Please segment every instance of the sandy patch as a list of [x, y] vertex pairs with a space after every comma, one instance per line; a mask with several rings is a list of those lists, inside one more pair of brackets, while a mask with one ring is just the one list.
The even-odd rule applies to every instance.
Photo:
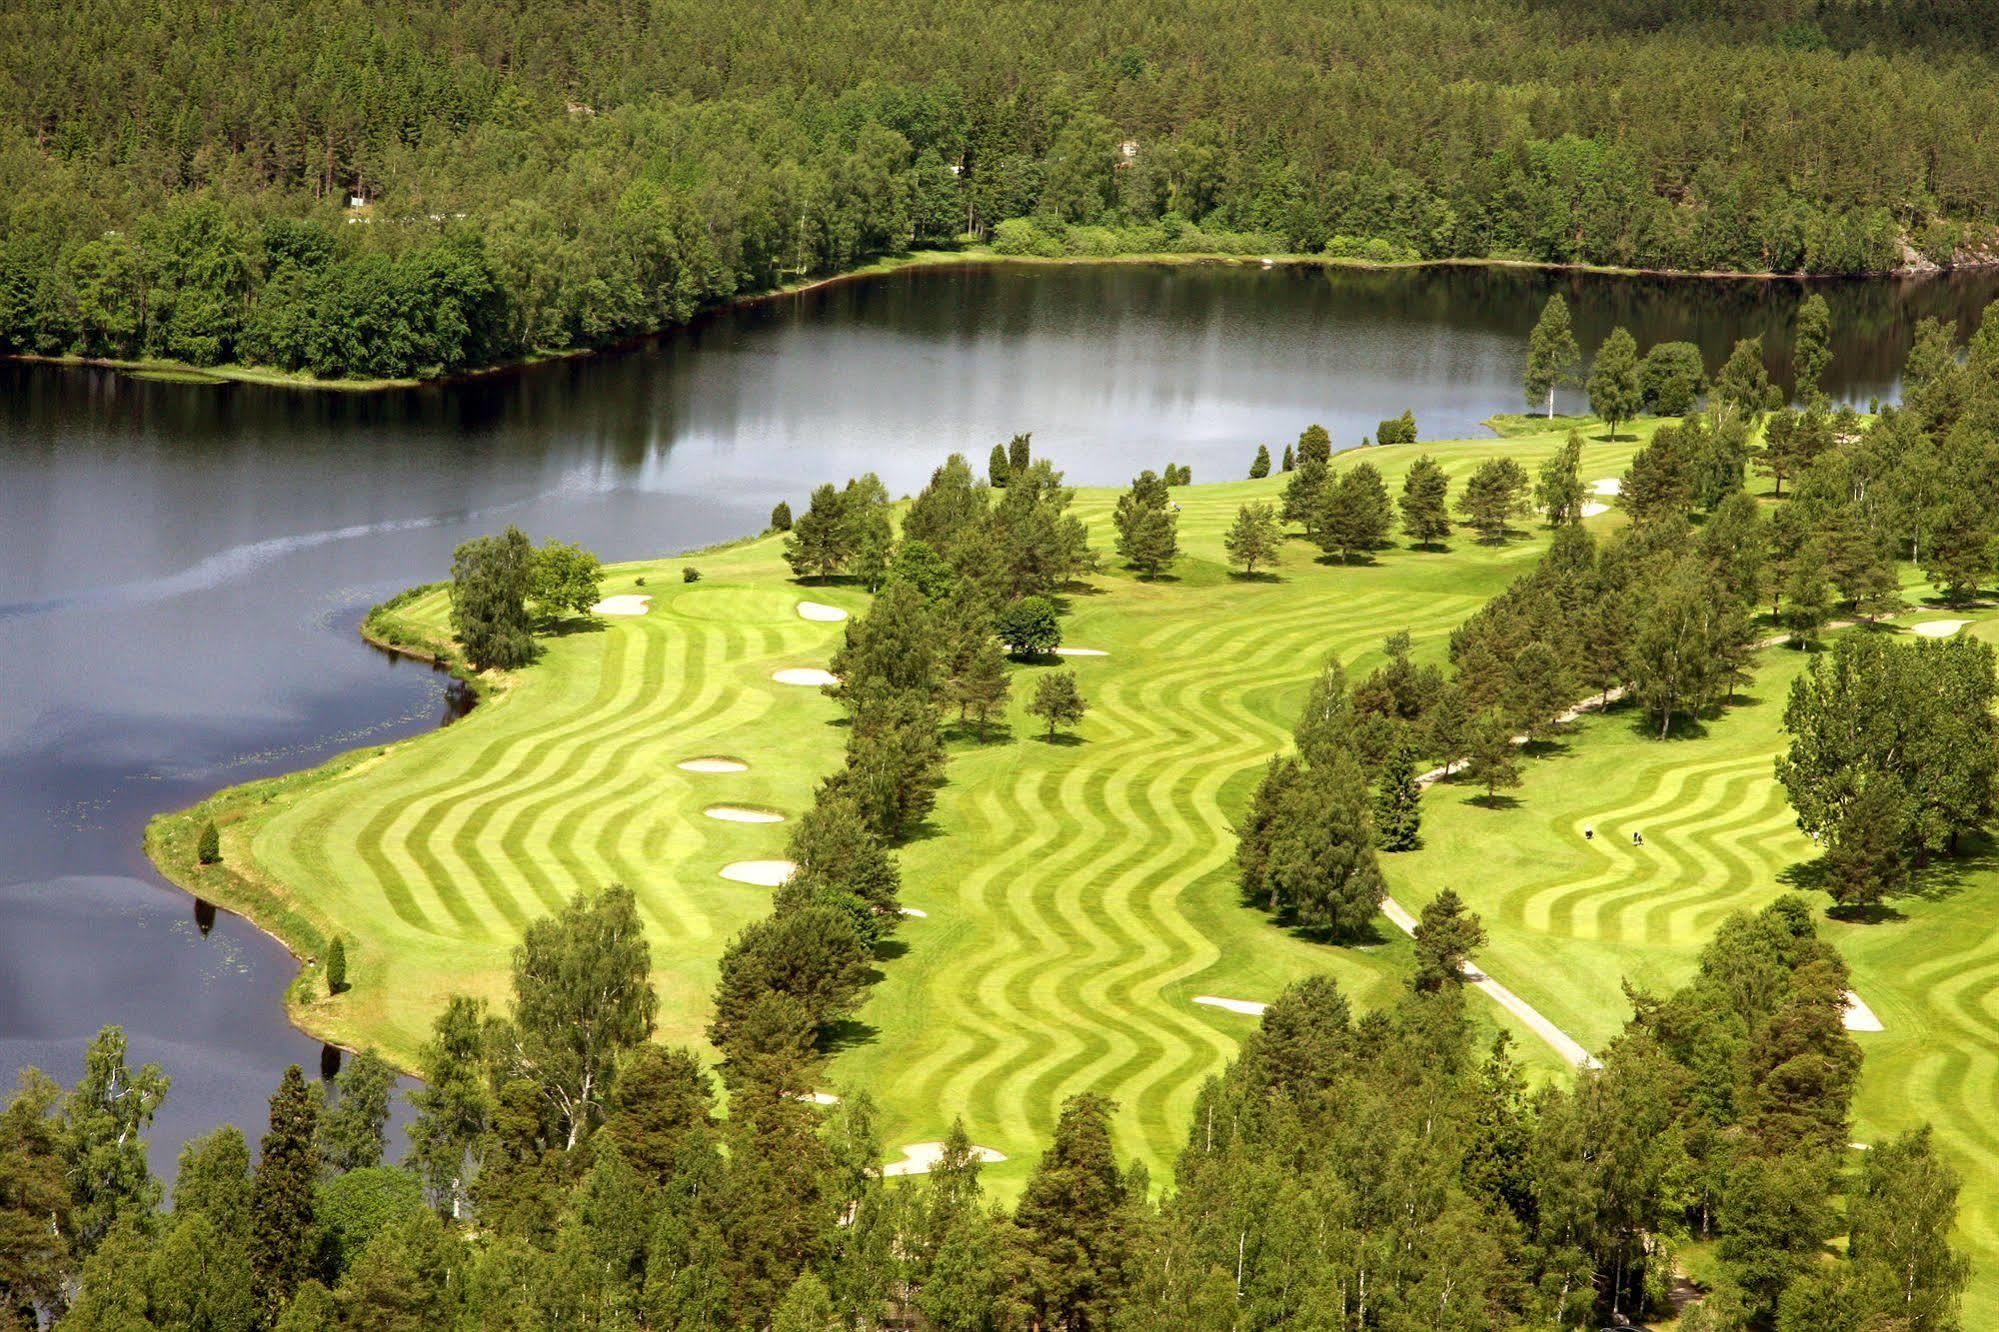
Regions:
[[1058, 647], [1053, 650], [1055, 655], [1067, 657], [1105, 657], [1109, 655], [1107, 651], [1090, 648], [1072, 647]]
[[1248, 1016], [1261, 1016], [1266, 1012], [1268, 1005], [1260, 1002], [1233, 999], [1202, 995], [1193, 998], [1192, 1003], [1223, 1009], [1230, 1012]]
[[733, 862], [720, 869], [721, 877], [736, 882], [765, 887], [781, 887], [797, 870], [797, 864], [787, 859], [765, 859]]
[[700, 773], [733, 773], [746, 771], [748, 767], [747, 763], [735, 759], [717, 756], [706, 756], [680, 761], [676, 766], [685, 771]]
[[839, 1104], [841, 1098], [837, 1095], [825, 1092], [795, 1093], [793, 1099], [821, 1106], [831, 1106]]
[[591, 613], [602, 616], [643, 616], [649, 612], [650, 596], [638, 594], [621, 594], [605, 598], [591, 607]]
[[849, 618], [846, 611], [837, 607], [811, 601], [801, 601], [797, 607], [797, 612], [800, 617], [809, 621], [829, 623], [843, 621]]
[[757, 824], [779, 823], [785, 817], [777, 811], [732, 805], [715, 805], [704, 809], [705, 816], [722, 821]]
[[911, 918], [922, 919], [928, 919], [927, 912], [913, 907], [904, 907], [899, 909], [902, 916]]
[[1854, 991], [1845, 991], [1845, 1008], [1843, 1014], [1843, 1025], [1848, 1031], [1879, 1032], [1886, 1029], [1878, 1017], [1865, 1002]]
[[1591, 482], [1590, 493], [1600, 496], [1615, 497], [1621, 493], [1621, 478], [1607, 478]]
[[[942, 1160], [946, 1145], [941, 1140], [906, 1145], [902, 1150], [904, 1159], [884, 1165], [881, 1172], [884, 1177], [896, 1177], [927, 1173]], [[1005, 1162], [1006, 1156], [994, 1149], [974, 1145], [971, 1150], [976, 1159], [985, 1163]]]
[[1580, 509], [1580, 515], [1584, 518], [1594, 517], [1609, 511], [1609, 506], [1599, 502], [1584, 502]]
[[838, 678], [826, 670], [818, 668], [785, 668], [774, 672], [770, 678], [780, 684], [815, 687], [839, 684]]
[[1955, 634], [1970, 622], [1961, 618], [1920, 623], [1912, 626], [1912, 632], [1918, 636], [1934, 638], [1946, 638]]

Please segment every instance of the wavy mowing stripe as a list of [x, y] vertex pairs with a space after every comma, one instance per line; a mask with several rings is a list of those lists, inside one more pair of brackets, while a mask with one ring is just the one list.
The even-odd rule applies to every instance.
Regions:
[[[1351, 633], [1357, 647], [1379, 637], [1391, 598], [1385, 594], [1342, 602], [1338, 612], [1312, 606], [1259, 626], [1247, 641], [1236, 623], [1206, 624], [1192, 635], [1167, 622], [1140, 642], [1145, 674], [1112, 676], [1097, 687], [1092, 722], [1106, 730], [1091, 741], [1101, 774], [1086, 795], [1071, 784], [1060, 795], [1060, 811], [1086, 822], [1067, 839], [1081, 860], [1045, 850], [1045, 837], [1028, 845], [987, 823], [975, 830], [979, 844], [1014, 848], [984, 870], [998, 881], [1021, 884], [1006, 868], [1020, 862], [1057, 881], [1055, 907], [1075, 928], [1052, 949], [1005, 948], [997, 979], [1003, 1004], [982, 1004], [981, 1039], [947, 1040], [947, 1051], [969, 1048], [952, 1079], [927, 1099], [950, 1105], [960, 1084], [994, 1093], [1025, 1083], [1005, 1126], [1044, 1132], [1063, 1093], [1084, 1085], [1116, 1094], [1148, 1128], [1169, 1123], [1175, 1106], [1190, 1106], [1200, 1080], [1234, 1045], [1211, 1026], [1165, 1002], [1163, 988], [1210, 967], [1219, 953], [1178, 908], [1179, 891], [1227, 862], [1218, 792], [1233, 775], [1262, 761], [1283, 736], [1242, 701], [1271, 684], [1297, 685], [1301, 668]], [[1037, 1054], [1019, 1039], [1023, 1021], [1045, 1027], [1049, 1010], [1092, 1015], [1111, 1032], [1079, 1035], [1069, 1019], [1058, 1024], [1065, 1038]], [[1134, 827], [1172, 830], [1165, 841], [1122, 851], [1117, 831]], [[1440, 612], [1411, 618], [1411, 629], [1442, 632], [1475, 597]], [[1054, 815], [1038, 788], [1029, 826], [1047, 830]], [[1228, 677], [1217, 680], [1210, 654], [1227, 646]], [[1242, 728], [1232, 731], [1215, 716], [1223, 699]], [[972, 803], [984, 814], [996, 798], [983, 791]], [[938, 1059], [926, 1050], [915, 1062], [934, 1067]], [[1162, 1060], [1174, 1048], [1185, 1052], [1169, 1065]], [[1002, 952], [1003, 930], [987, 952]], [[1054, 940], [1038, 923], [1032, 937]]]

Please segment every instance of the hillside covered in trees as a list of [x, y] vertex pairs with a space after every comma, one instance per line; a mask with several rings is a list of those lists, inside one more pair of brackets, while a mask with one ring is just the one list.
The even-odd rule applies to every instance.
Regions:
[[184, 10], [113, 0], [40, 7], [9, 0], [0, 15], [0, 351], [258, 364], [334, 377], [444, 374], [658, 330], [712, 302], [969, 233], [1015, 253], [1278, 251], [1383, 258], [1487, 257], [1692, 270], [1856, 273], [1976, 255], [1999, 214], [1999, 98], [1989, 12], [1906, 0], [1719, 0], [1692, 6], [1649, 0], [1384, 0], [1310, 8], [1291, 0], [1077, 8], [1044, 0], [820, 6], [660, 0], [570, 5], [247, 3]]

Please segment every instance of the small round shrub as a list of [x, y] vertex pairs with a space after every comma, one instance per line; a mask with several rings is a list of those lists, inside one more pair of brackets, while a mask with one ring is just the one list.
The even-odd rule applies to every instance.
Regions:
[[701, 574], [697, 567], [690, 565], [683, 567], [682, 572], [683, 581], [687, 583], [693, 583], [700, 580]]

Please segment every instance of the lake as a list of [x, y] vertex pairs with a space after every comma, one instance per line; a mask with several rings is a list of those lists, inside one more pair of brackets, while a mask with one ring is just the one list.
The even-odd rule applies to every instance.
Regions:
[[[1478, 434], [1484, 417], [1525, 407], [1518, 381], [1527, 335], [1549, 290], [1565, 291], [1585, 350], [1621, 322], [1644, 344], [1687, 338], [1717, 367], [1736, 337], [1761, 334], [1781, 369], [1799, 284], [1628, 279], [1475, 268], [1371, 272], [1238, 266], [1017, 266], [915, 269], [739, 307], [643, 345], [445, 385], [368, 396], [145, 381], [98, 370], [0, 364], [0, 1015], [0, 1085], [31, 1063], [73, 1082], [89, 1035], [108, 1022], [126, 1027], [136, 1059], [157, 1059], [176, 1080], [154, 1133], [155, 1167], [169, 1169], [180, 1140], [229, 1120], [259, 1134], [266, 1100], [288, 1062], [321, 1070], [322, 1049], [284, 1023], [279, 996], [293, 968], [280, 947], [240, 920], [199, 908], [152, 873], [139, 847], [145, 819], [229, 784], [438, 725], [461, 705], [444, 677], [367, 649], [354, 630], [370, 603], [444, 573], [458, 541], [509, 524], [588, 545], [609, 561], [688, 548], [760, 530], [775, 500], [801, 507], [815, 483], [874, 469], [896, 494], [914, 490], [949, 451], [965, 451], [981, 470], [990, 445], [1022, 430], [1077, 483], [1123, 483], [1140, 468], [1189, 463], [1197, 481], [1243, 475], [1259, 442], [1277, 451], [1315, 420], [1344, 446], [1409, 407], [1426, 439]], [[1890, 400], [1917, 319], [1936, 314], [1970, 328], [1999, 290], [1999, 274], [1823, 285], [1836, 325], [1829, 389], [1844, 401]]]

